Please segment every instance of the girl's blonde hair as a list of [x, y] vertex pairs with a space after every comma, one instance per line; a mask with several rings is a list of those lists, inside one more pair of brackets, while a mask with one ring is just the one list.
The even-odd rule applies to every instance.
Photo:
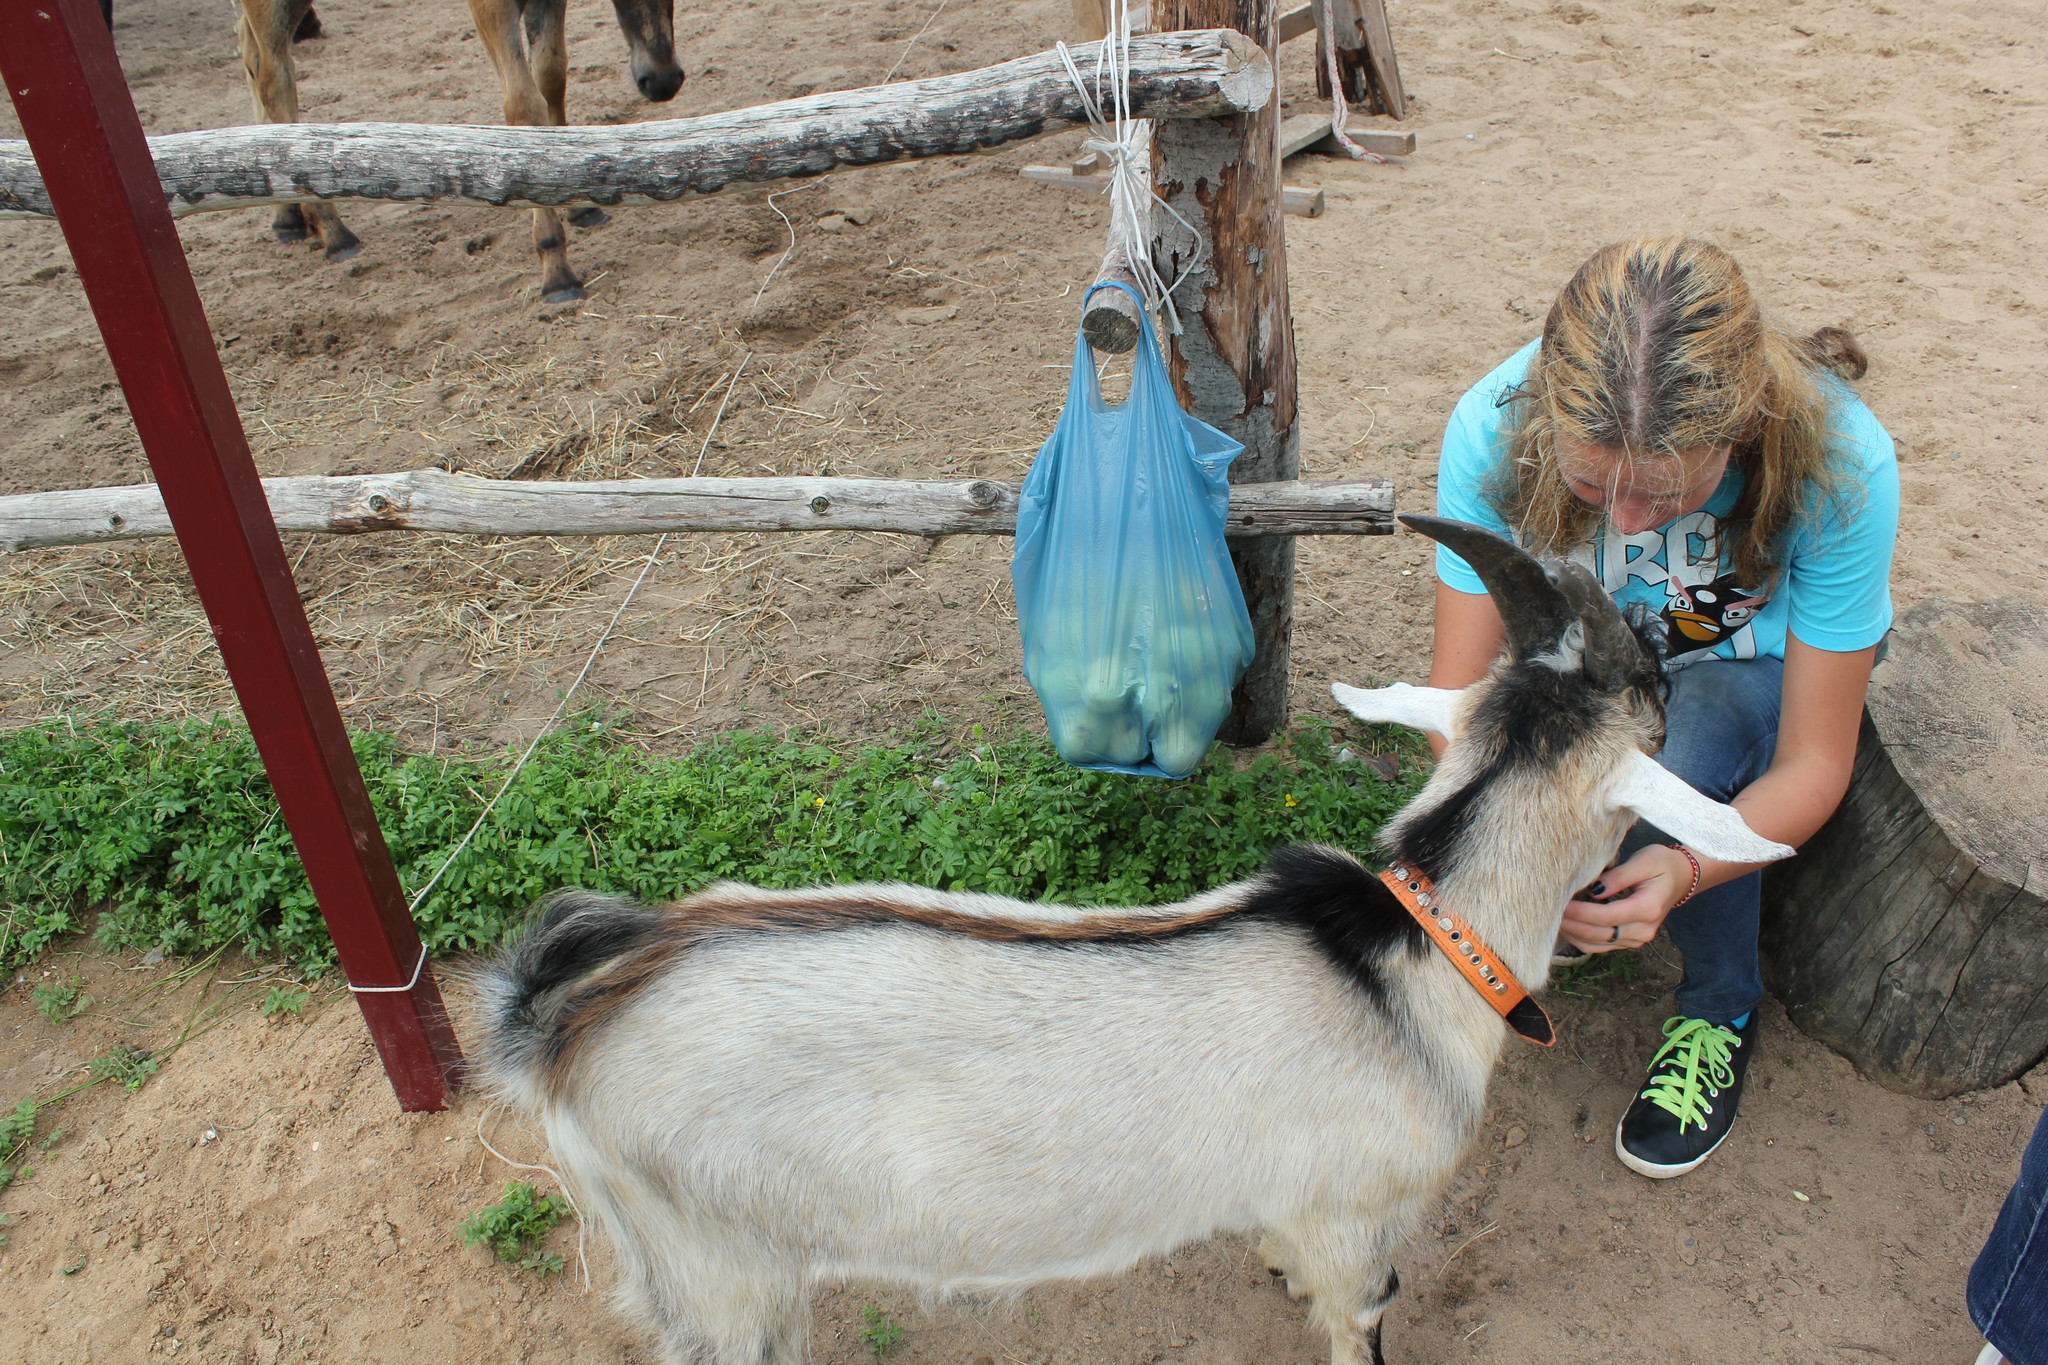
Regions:
[[1716, 560], [1730, 553], [1739, 582], [1762, 590], [1778, 575], [1782, 535], [1800, 513], [1810, 488], [1835, 491], [1828, 446], [1828, 402], [1817, 379], [1821, 368], [1859, 379], [1868, 365], [1849, 333], [1827, 327], [1801, 343], [1766, 325], [1734, 258], [1712, 244], [1673, 237], [1604, 246], [1580, 267], [1549, 310], [1538, 355], [1516, 395], [1505, 460], [1487, 489], [1488, 498], [1534, 551], [1561, 556], [1591, 541], [1605, 513], [1575, 497], [1557, 463], [1559, 439], [1621, 452], [1632, 469], [1672, 463], [1679, 452], [1727, 444], [1744, 480], [1737, 504], [1719, 523], [1708, 554]]

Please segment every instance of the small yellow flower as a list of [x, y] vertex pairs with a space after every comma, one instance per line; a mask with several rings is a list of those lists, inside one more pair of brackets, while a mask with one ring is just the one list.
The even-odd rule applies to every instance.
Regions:
[[821, 796], [814, 798], [814, 806], [822, 808], [826, 803], [825, 799]]
[[1284, 801], [1284, 805], [1290, 808], [1294, 807], [1298, 804], [1295, 796], [1290, 793], [1285, 795]]

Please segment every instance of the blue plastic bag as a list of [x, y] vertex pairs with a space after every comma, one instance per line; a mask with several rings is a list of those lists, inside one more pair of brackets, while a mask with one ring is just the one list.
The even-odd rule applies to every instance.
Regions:
[[1230, 710], [1233, 689], [1254, 655], [1254, 633], [1224, 538], [1229, 498], [1226, 470], [1242, 446], [1179, 408], [1148, 317], [1144, 318], [1128, 400], [1117, 408], [1104, 404], [1089, 346], [1077, 337], [1065, 409], [1022, 486], [1012, 569], [1027, 678], [1042, 703], [1053, 742], [1065, 760], [1081, 768], [1175, 778], [1194, 772]]

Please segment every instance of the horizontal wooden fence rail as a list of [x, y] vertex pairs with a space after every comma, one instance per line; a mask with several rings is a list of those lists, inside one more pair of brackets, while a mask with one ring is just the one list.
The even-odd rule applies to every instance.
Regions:
[[[345, 534], [406, 530], [498, 535], [606, 535], [630, 533], [855, 530], [921, 535], [1014, 534], [1018, 488], [985, 479], [942, 481], [834, 478], [684, 478], [565, 483], [490, 480], [426, 469], [392, 474], [269, 478], [262, 485], [281, 531]], [[0, 550], [23, 550], [172, 535], [156, 484], [0, 496]], [[1228, 528], [1231, 537], [1391, 533], [1394, 495], [1389, 481], [1347, 483], [1282, 482], [1232, 485]]]
[[[797, 99], [719, 114], [614, 127], [539, 128], [389, 124], [267, 124], [150, 137], [150, 150], [173, 215], [337, 198], [482, 204], [658, 203], [824, 173], [839, 168], [976, 152], [1087, 123], [1083, 103], [1056, 51], [964, 73]], [[1152, 119], [1200, 118], [1262, 109], [1273, 95], [1273, 72], [1266, 54], [1241, 33], [1222, 29], [1146, 35], [1131, 41], [1131, 114]], [[0, 139], [0, 217], [51, 216], [51, 204], [26, 142]], [[1098, 44], [1069, 48], [1084, 77], [1093, 73]]]

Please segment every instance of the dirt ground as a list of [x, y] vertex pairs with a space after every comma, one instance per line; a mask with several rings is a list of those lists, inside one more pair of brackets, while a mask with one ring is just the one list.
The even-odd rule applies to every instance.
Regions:
[[[1421, 147], [1396, 166], [1298, 159], [1289, 179], [1326, 190], [1325, 217], [1287, 220], [1308, 478], [1392, 477], [1403, 508], [1426, 508], [1440, 426], [1458, 392], [1525, 340], [1571, 266], [1606, 239], [1684, 229], [1729, 245], [1785, 327], [1850, 326], [1874, 358], [1862, 393], [1899, 441], [1905, 500], [1897, 599], [2040, 597], [2048, 236], [2048, 21], [2026, 0], [1947, 3], [1396, 0], [1389, 6]], [[180, 227], [264, 473], [333, 473], [426, 467], [568, 476], [798, 473], [1020, 477], [1059, 409], [1079, 296], [1100, 252], [1105, 207], [1015, 178], [1015, 166], [1070, 156], [1075, 133], [993, 155], [842, 174], [777, 193], [617, 213], [570, 244], [592, 292], [584, 306], [540, 307], [523, 214], [411, 205], [347, 206], [364, 251], [344, 266], [268, 239], [266, 210], [194, 217]], [[208, 1022], [132, 1097], [104, 1084], [67, 1102], [63, 1138], [1, 1199], [0, 1358], [370, 1362], [422, 1355], [575, 1362], [650, 1358], [572, 1274], [543, 1281], [460, 1248], [454, 1226], [515, 1174], [477, 1145], [478, 1102], [441, 1116], [398, 1116], [349, 1002], [322, 997], [302, 1019], [260, 1017], [261, 966], [230, 967], [218, 981], [89, 951], [53, 957], [0, 996], [0, 1100], [59, 1089], [112, 1043], [159, 1049]], [[1939, 1105], [1889, 1095], [1767, 1011], [1743, 1127], [1696, 1176], [1652, 1185], [1614, 1163], [1608, 1134], [1661, 1021], [1674, 969], [1658, 946], [1637, 975], [1561, 998], [1565, 1047], [1508, 1055], [1483, 1138], [1433, 1235], [1409, 1250], [1390, 1361], [1968, 1361], [1962, 1282], [2045, 1096], [2029, 1081]], [[585, 688], [656, 749], [735, 725], [794, 724], [875, 736], [919, 712], [1028, 724], [1002, 539], [821, 534], [672, 540]], [[368, 537], [289, 545], [346, 715], [424, 749], [525, 740], [547, 716], [652, 547], [643, 542]], [[906, 1333], [889, 1357], [968, 1362], [1309, 1362], [1319, 1348], [1244, 1241], [1223, 1238], [1111, 1281], [1040, 1291], [1015, 1306], [919, 1306], [895, 1292], [849, 1287], [818, 1302], [819, 1358], [857, 1361], [861, 1307], [886, 1308]], [[233, 706], [174, 545], [154, 544], [0, 557], [0, 725], [62, 714], [188, 715]], [[676, 15], [689, 81], [671, 111], [689, 115], [883, 78], [972, 68], [1047, 46], [1068, 29], [1065, 0], [750, 5]], [[0, 494], [140, 482], [148, 473], [59, 234], [45, 223], [0, 222]], [[493, 122], [499, 100], [462, 5], [332, 0], [325, 38], [297, 49], [307, 118]], [[1294, 661], [1298, 712], [1331, 715], [1326, 683], [1419, 675], [1429, 614], [1425, 547], [1409, 537], [1303, 541]], [[246, 122], [248, 106], [226, 10], [174, 0], [131, 0], [116, 21], [121, 55], [152, 133]], [[607, 6], [577, 5], [570, 15], [572, 118], [644, 120]], [[76, 973], [99, 1003], [69, 1024], [38, 1019], [27, 986]], [[1283, 61], [1293, 106], [1312, 107], [1308, 47]], [[540, 1160], [533, 1137], [499, 1116], [494, 1141], [511, 1158]]]

